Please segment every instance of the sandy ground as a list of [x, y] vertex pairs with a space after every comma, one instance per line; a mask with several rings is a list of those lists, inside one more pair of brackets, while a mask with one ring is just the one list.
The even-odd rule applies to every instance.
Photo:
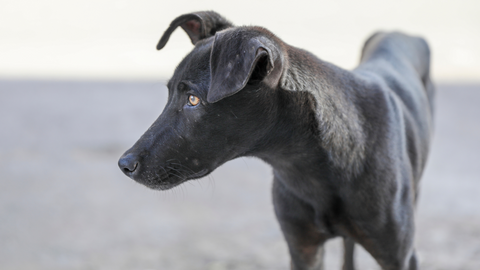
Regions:
[[[259, 160], [244, 158], [227, 163], [205, 179], [189, 182], [171, 191], [164, 192], [152, 191], [125, 177], [117, 167], [117, 159], [148, 127], [160, 113], [165, 103], [166, 90], [161, 82], [92, 82], [0, 81], [0, 270], [24, 269], [52, 270], [59, 269], [166, 269], [170, 270], [191, 269], [288, 269], [287, 249], [273, 214], [270, 194], [271, 174], [269, 167]], [[430, 160], [422, 184], [421, 198], [417, 213], [417, 246], [422, 269], [451, 269], [480, 270], [480, 121], [480, 85], [439, 85], [437, 98], [436, 133]], [[327, 244], [326, 269], [340, 269], [340, 241], [333, 240]], [[371, 257], [360, 248], [356, 258], [359, 269], [379, 269]]]

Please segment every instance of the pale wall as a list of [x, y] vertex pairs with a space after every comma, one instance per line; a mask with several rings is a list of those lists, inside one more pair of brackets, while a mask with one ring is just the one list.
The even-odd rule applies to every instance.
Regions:
[[85, 79], [161, 79], [169, 77], [180, 60], [192, 47], [188, 38], [181, 30], [175, 32], [166, 47], [160, 53], [155, 50], [155, 44], [172, 19], [181, 14], [192, 11], [212, 9], [222, 14], [237, 25], [259, 25], [268, 28], [288, 43], [311, 51], [321, 58], [345, 68], [352, 68], [357, 64], [362, 43], [373, 32], [380, 29], [389, 30], [399, 30], [426, 37], [433, 49], [433, 76], [438, 81], [480, 81], [480, 1], [421, 1], [417, 0], [395, 1], [370, 0], [366, 1], [284, 1], [260, 0], [228, 1], [210, 0], [206, 1], [98, 0], [69, 1], [63, 0], [21, 1], [2, 0], [0, 11], [0, 78]]

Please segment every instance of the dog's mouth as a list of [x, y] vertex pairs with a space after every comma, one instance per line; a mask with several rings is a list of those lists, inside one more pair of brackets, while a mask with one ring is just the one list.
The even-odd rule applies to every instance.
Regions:
[[161, 190], [167, 190], [179, 185], [187, 181], [200, 178], [205, 176], [209, 173], [209, 169], [203, 169], [197, 172], [191, 170], [181, 166], [177, 165], [169, 165], [161, 168], [156, 172], [144, 172], [136, 177], [132, 177], [132, 179], [139, 183], [144, 185], [152, 189]]

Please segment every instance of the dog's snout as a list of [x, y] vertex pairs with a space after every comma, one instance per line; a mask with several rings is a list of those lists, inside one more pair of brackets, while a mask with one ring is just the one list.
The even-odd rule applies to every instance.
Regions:
[[118, 164], [120, 168], [127, 176], [131, 177], [138, 167], [139, 164], [137, 156], [130, 153], [121, 157], [118, 162]]

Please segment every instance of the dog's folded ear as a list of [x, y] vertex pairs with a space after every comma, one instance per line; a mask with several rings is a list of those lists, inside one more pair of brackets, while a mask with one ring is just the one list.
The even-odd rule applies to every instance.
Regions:
[[248, 31], [248, 29], [236, 29], [234, 30], [221, 32], [216, 34], [210, 57], [211, 80], [209, 90], [207, 96], [207, 101], [213, 103], [232, 95], [238, 92], [248, 84], [256, 84], [263, 81], [273, 88], [278, 82], [281, 74], [282, 62], [280, 51], [276, 45], [268, 38], [253, 31]]
[[178, 26], [182, 27], [191, 39], [192, 44], [196, 44], [199, 40], [215, 35], [216, 32], [233, 26], [233, 24], [214, 11], [201, 11], [199, 12], [191, 13], [182, 15], [178, 17], [172, 21], [169, 27], [165, 32], [159, 41], [157, 45], [157, 50], [161, 49], [165, 46], [168, 41], [171, 34]]

